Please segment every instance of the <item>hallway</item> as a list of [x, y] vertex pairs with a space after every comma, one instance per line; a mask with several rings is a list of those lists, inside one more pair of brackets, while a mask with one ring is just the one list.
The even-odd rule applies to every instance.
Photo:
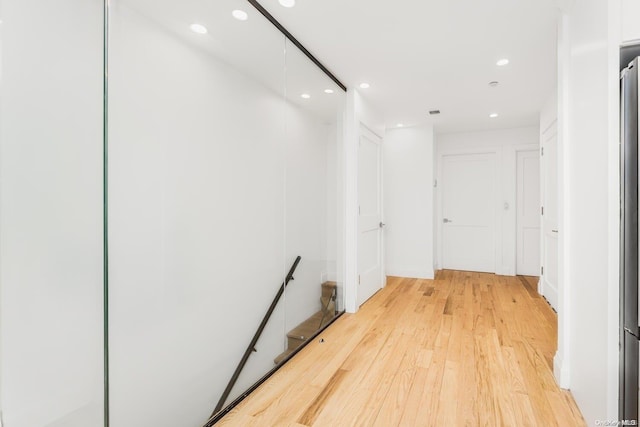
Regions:
[[570, 393], [559, 389], [553, 377], [552, 362], [556, 348], [557, 320], [555, 314], [535, 290], [535, 278], [501, 276], [444, 270], [438, 272], [435, 280], [389, 278], [388, 285], [361, 307], [356, 315], [345, 314], [239, 405], [217, 425], [228, 426], [335, 426], [358, 425], [366, 426], [499, 425], [579, 426], [585, 423]]

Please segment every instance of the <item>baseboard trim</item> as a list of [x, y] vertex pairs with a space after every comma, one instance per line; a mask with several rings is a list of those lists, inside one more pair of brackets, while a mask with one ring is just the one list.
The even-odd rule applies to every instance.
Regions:
[[385, 273], [388, 276], [401, 277], [406, 278], [429, 279], [435, 279], [434, 270], [407, 269], [401, 268], [387, 267]]
[[556, 381], [561, 388], [566, 389], [570, 389], [570, 381], [569, 368], [560, 354], [556, 353], [553, 363], [554, 367], [554, 374]]

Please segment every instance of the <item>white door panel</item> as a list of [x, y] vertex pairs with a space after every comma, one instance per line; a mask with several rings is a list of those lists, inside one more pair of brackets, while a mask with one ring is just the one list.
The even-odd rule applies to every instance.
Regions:
[[490, 153], [473, 154], [445, 155], [442, 160], [442, 258], [443, 268], [472, 271], [495, 272], [495, 153]]
[[358, 165], [359, 230], [358, 247], [358, 272], [359, 276], [358, 297], [358, 304], [361, 305], [383, 286], [382, 255], [382, 174], [381, 139], [366, 129], [362, 127], [359, 144]]
[[482, 271], [491, 272], [494, 264], [493, 237], [493, 231], [491, 227], [475, 226], [456, 226], [450, 225], [444, 227], [443, 240], [443, 250], [444, 268], [451, 269], [471, 271]]
[[558, 290], [557, 286], [558, 280], [558, 265], [557, 261], [558, 257], [558, 243], [555, 235], [543, 237], [544, 243], [544, 255], [543, 264], [545, 265], [543, 288], [543, 295], [553, 308], [557, 310], [558, 302]]
[[543, 155], [541, 159], [542, 163], [542, 183], [543, 189], [542, 193], [544, 213], [542, 217], [542, 266], [544, 271], [541, 277], [541, 293], [549, 302], [552, 307], [557, 310], [558, 306], [558, 245], [557, 194], [557, 136], [556, 123], [543, 133], [542, 140]]
[[517, 226], [516, 269], [517, 274], [536, 276], [540, 274], [540, 166], [538, 150], [517, 151], [517, 203], [516, 222]]

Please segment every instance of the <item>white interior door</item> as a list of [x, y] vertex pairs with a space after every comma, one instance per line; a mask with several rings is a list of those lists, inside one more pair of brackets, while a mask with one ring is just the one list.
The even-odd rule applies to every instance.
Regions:
[[517, 151], [517, 189], [516, 193], [517, 209], [516, 227], [517, 231], [516, 266], [516, 274], [534, 276], [538, 276], [540, 272], [540, 166], [538, 150]]
[[358, 246], [358, 265], [359, 283], [357, 296], [359, 306], [366, 301], [384, 285], [382, 264], [382, 193], [381, 189], [382, 179], [381, 139], [365, 128], [361, 128], [359, 143], [358, 166], [359, 227]]
[[557, 206], [557, 124], [555, 123], [542, 134], [542, 155], [541, 159], [542, 171], [542, 204], [544, 211], [542, 217], [542, 271], [540, 283], [540, 291], [554, 309], [558, 310], [558, 229]]
[[443, 155], [441, 176], [442, 186], [442, 256], [443, 268], [461, 270], [487, 272], [495, 272], [495, 212], [496, 198], [495, 181], [496, 157], [495, 153], [481, 153], [477, 154]]

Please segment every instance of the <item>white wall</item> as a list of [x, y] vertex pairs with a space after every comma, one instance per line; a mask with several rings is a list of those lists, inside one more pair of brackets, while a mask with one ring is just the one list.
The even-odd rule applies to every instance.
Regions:
[[433, 279], [434, 275], [433, 260], [433, 222], [434, 190], [433, 182], [434, 166], [434, 139], [433, 128], [430, 124], [424, 126], [387, 130], [383, 145], [384, 173], [384, 203], [386, 275], [393, 276]]
[[[357, 297], [358, 271], [357, 272], [358, 238], [358, 150], [361, 125], [365, 126], [384, 140], [385, 130], [384, 117], [355, 89], [350, 89], [347, 94], [344, 130], [344, 203], [344, 230], [345, 266], [344, 270], [345, 284], [345, 310], [350, 313], [354, 313], [358, 310]], [[384, 176], [384, 164], [383, 166], [383, 178]]]
[[588, 424], [598, 419], [617, 419], [618, 331], [618, 248], [619, 218], [618, 137], [619, 116], [618, 107], [618, 50], [620, 39], [620, 3], [615, 1], [582, 0], [566, 10], [559, 27], [559, 66], [558, 109], [561, 207], [560, 213], [560, 286], [559, 347], [555, 362], [556, 374], [562, 386], [570, 388]]
[[553, 122], [557, 120], [557, 108], [558, 110], [557, 103], [558, 103], [557, 90], [555, 90], [547, 99], [542, 107], [540, 112], [539, 125], [539, 129], [540, 133], [547, 129]]
[[[436, 162], [440, 162], [443, 155], [454, 153], [473, 153], [479, 150], [495, 152], [498, 159], [498, 174], [500, 178], [500, 186], [496, 201], [496, 224], [500, 225], [496, 230], [496, 273], [506, 275], [516, 275], [516, 171], [516, 158], [518, 150], [535, 149], [539, 146], [539, 133], [537, 127], [519, 128], [488, 131], [445, 134], [436, 135], [436, 145], [437, 155]], [[438, 242], [441, 242], [441, 217], [440, 206], [436, 206], [436, 233]], [[442, 265], [441, 245], [437, 244], [437, 268]], [[504, 208], [506, 202], [508, 209]], [[439, 203], [439, 195], [436, 202]]]
[[103, 355], [102, 168], [102, 1], [70, 0], [2, 0], [0, 7], [1, 80], [0, 85], [0, 327], [1, 334], [0, 385], [4, 426], [16, 427], [64, 426], [71, 427], [103, 425]]
[[640, 41], [640, 25], [639, 21], [640, 13], [640, 0], [621, 0], [620, 14], [622, 21], [622, 41]]
[[[301, 255], [303, 260], [248, 363], [231, 397], [235, 396], [274, 366], [273, 360], [286, 346], [285, 332], [320, 308], [321, 278], [333, 260], [327, 259], [327, 179], [330, 136], [336, 127], [284, 101], [281, 93], [277, 93], [121, 4], [112, 4], [109, 87], [110, 112], [109, 135], [110, 175], [110, 287], [111, 421], [113, 427], [201, 425], [208, 417], [296, 255]], [[262, 43], [284, 44], [284, 37], [273, 29], [273, 33], [259, 35]], [[271, 66], [282, 69], [283, 57], [275, 57]]]

